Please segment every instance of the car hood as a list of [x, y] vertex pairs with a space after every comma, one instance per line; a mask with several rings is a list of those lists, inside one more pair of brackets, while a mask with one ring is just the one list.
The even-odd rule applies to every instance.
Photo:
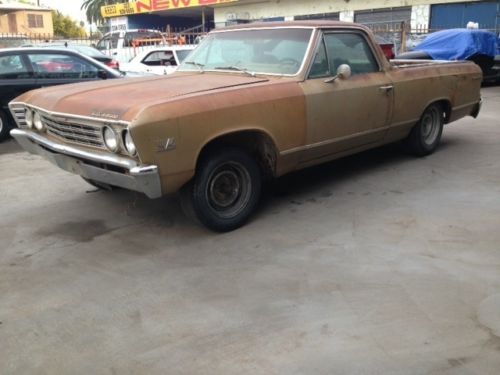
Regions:
[[262, 78], [230, 74], [191, 74], [180, 73], [164, 77], [160, 76], [141, 78], [127, 78], [114, 80], [58, 86], [32, 91], [19, 97], [14, 101], [27, 103], [52, 112], [99, 118], [128, 121], [132, 121], [139, 112], [146, 107], [187, 96], [235, 87], [252, 85], [267, 82], [268, 78]]

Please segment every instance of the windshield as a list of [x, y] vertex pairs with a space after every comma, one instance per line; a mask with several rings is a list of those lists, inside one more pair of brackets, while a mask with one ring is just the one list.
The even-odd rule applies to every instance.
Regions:
[[267, 29], [239, 30], [213, 33], [206, 37], [198, 47], [180, 67], [179, 71], [243, 71], [251, 73], [290, 75], [294, 75], [298, 73], [303, 63], [312, 33], [312, 29], [292, 28], [284, 28], [282, 29]]

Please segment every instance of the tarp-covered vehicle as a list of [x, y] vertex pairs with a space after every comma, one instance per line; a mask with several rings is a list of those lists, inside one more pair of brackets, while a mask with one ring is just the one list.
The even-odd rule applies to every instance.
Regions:
[[462, 60], [466, 60], [473, 61], [482, 68], [484, 81], [498, 80], [500, 71], [497, 65], [499, 61], [498, 56], [498, 39], [495, 33], [484, 30], [466, 29], [449, 29], [430, 34], [410, 52], [403, 53], [397, 56], [397, 59], [439, 60], [457, 61]]

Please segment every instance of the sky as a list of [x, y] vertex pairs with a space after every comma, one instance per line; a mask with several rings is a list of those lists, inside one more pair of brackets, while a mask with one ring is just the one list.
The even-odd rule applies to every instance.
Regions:
[[78, 21], [85, 21], [86, 23], [86, 18], [84, 12], [80, 10], [83, 0], [41, 0], [41, 4], [51, 7], [51, 8], [59, 11], [65, 15], [67, 15]]

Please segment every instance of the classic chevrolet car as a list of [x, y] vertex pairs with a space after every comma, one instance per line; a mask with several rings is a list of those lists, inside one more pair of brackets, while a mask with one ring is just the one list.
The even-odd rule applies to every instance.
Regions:
[[217, 231], [233, 230], [243, 225], [255, 210], [264, 180], [391, 142], [402, 141], [410, 151], [419, 156], [430, 155], [439, 145], [444, 124], [466, 116], [477, 117], [481, 105], [480, 88], [482, 73], [477, 65], [467, 62], [388, 61], [367, 28], [354, 24], [324, 21], [253, 24], [212, 31], [172, 76], [90, 83], [32, 91], [17, 98], [9, 106], [20, 127], [11, 133], [26, 150], [41, 155], [58, 166], [100, 186], [116, 186], [141, 192], [154, 199], [178, 191], [184, 208], [210, 229]]

